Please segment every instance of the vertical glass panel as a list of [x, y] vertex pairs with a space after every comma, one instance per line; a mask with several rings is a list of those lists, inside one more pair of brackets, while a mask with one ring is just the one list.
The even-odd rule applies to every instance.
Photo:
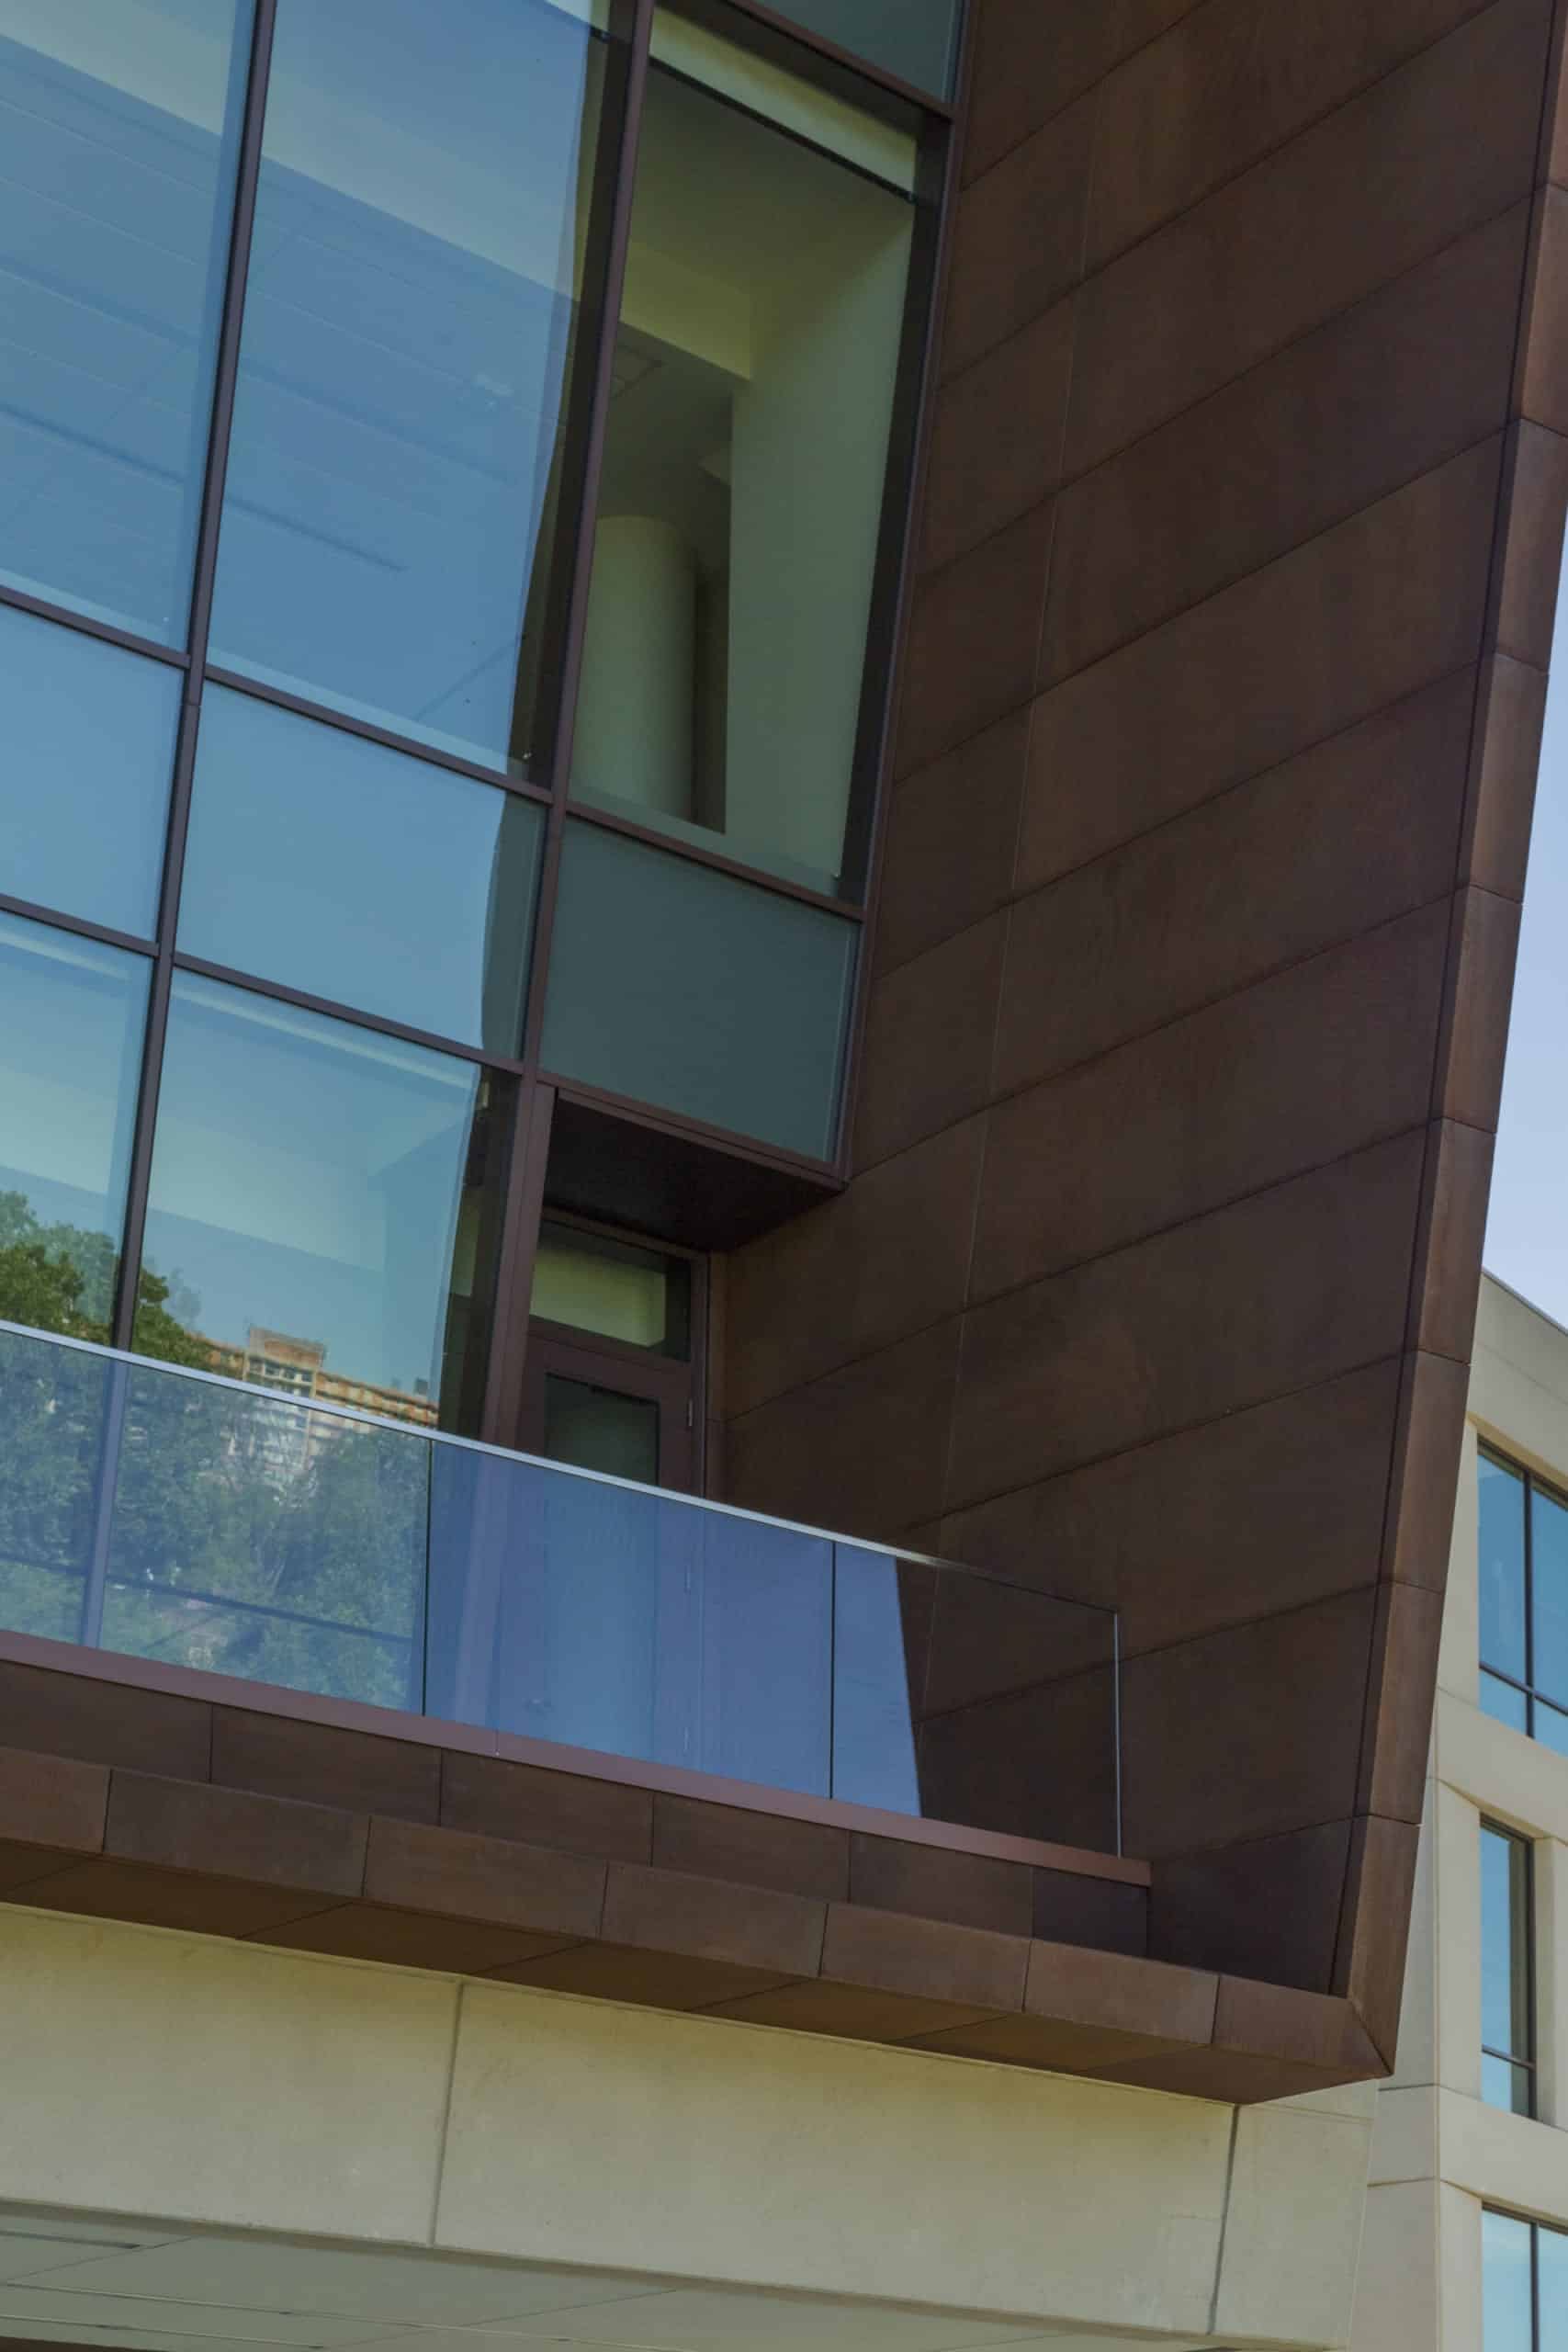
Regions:
[[105, 1439], [110, 1362], [99, 1354], [63, 1347], [52, 1340], [0, 1331], [0, 1424], [6, 1438], [0, 1452], [0, 1627], [51, 1639], [77, 1640], [93, 1546], [97, 1468]]
[[533, 1270], [531, 1313], [537, 1317], [681, 1358], [690, 1354], [690, 1268], [684, 1261], [547, 1221], [542, 1226]]
[[804, 28], [852, 51], [920, 89], [943, 96], [952, 93], [959, 32], [959, 0], [787, 0], [781, 13]]
[[758, 889], [719, 871], [664, 855], [634, 840], [592, 826], [568, 828], [552, 949], [542, 1057], [550, 1070], [818, 1159], [830, 1156], [835, 1132], [842, 1042], [853, 971], [857, 927], [823, 910]]
[[439, 1447], [433, 1465], [429, 1712], [570, 1744], [824, 1795], [829, 1790], [831, 1693], [830, 1547], [824, 1540], [475, 1449]]
[[581, 346], [579, 303], [596, 300], [600, 265], [594, 187], [602, 126], [611, 145], [604, 0], [279, 0], [213, 624], [214, 659], [494, 765], [526, 767], [535, 750], [538, 667], [550, 616], [550, 574]]
[[156, 923], [174, 751], [184, 677], [180, 671], [11, 608], [0, 607], [0, 705], [5, 710], [6, 744], [0, 763], [0, 891], [123, 932], [150, 936]]
[[0, 149], [6, 156], [0, 232], [0, 577], [25, 589], [166, 642], [184, 641], [228, 247], [233, 173], [249, 48], [250, 6], [229, 0], [0, 0]]
[[1530, 1600], [1532, 1618], [1531, 1684], [1534, 1689], [1568, 1704], [1568, 1507], [1534, 1485], [1530, 1490], [1531, 1549]]
[[0, 914], [0, 994], [7, 1015], [0, 1031], [0, 1317], [43, 1329], [107, 1341], [114, 1306], [150, 967], [144, 959], [40, 925]]
[[204, 700], [180, 912], [179, 944], [184, 952], [512, 1058], [519, 1053], [542, 831], [541, 809], [526, 799], [243, 695], [210, 686]]
[[[1533, 2054], [1529, 1989], [1529, 1849], [1520, 1838], [1483, 1825], [1481, 1834], [1482, 1955], [1482, 2041], [1484, 2050], [1498, 2059], [1529, 2061]], [[1485, 2094], [1493, 2102], [1513, 2107], [1515, 2096], [1510, 2069], [1508, 2082], [1485, 2086]]]
[[144, 1294], [134, 1333], [139, 1351], [419, 1423], [472, 1429], [477, 1423], [492, 1281], [505, 1128], [504, 1093], [475, 1066], [184, 974], [175, 979], [151, 1181], [144, 1262], [164, 1289], [157, 1304]]
[[914, 1729], [930, 1608], [931, 1575], [883, 1555], [835, 1544], [832, 1794], [838, 1799], [918, 1816], [922, 1812]]
[[1532, 2329], [1531, 2229], [1529, 2223], [1489, 2210], [1483, 2213], [1483, 2352], [1535, 2352]]
[[1525, 1483], [1520, 1474], [1483, 1453], [1478, 1456], [1480, 1618], [1480, 1655], [1482, 1662], [1521, 1682], [1527, 1679], [1525, 1616]]
[[[1558, 1754], [1568, 1755], [1568, 1713], [1552, 1707], [1543, 1701], [1533, 1701], [1530, 1729], [1534, 1737]], [[1491, 1678], [1482, 1677], [1483, 1683]]]
[[[1522, 1732], [1529, 1730], [1528, 1714], [1529, 1702], [1524, 1691], [1483, 1670], [1479, 1678], [1479, 1702], [1482, 1710], [1493, 1718]], [[1545, 1736], [1538, 1722], [1537, 1736]], [[1550, 1714], [1551, 1710], [1537, 1710]]]
[[[882, 164], [907, 177], [909, 143], [788, 75], [769, 75], [728, 44], [670, 16], [660, 18], [638, 151], [627, 273], [615, 353], [573, 758], [574, 795], [831, 894], [840, 886], [914, 213], [907, 193], [868, 175]], [[758, 119], [757, 108], [784, 115], [788, 130]]]
[[1540, 2225], [1536, 2232], [1537, 2288], [1539, 2309], [1539, 2339], [1541, 2352], [1561, 2352], [1568, 2344], [1568, 2233]]
[[321, 1693], [414, 1710], [422, 1705], [423, 1595], [430, 1444], [415, 1435], [364, 1424], [279, 1398], [264, 1398], [145, 1366], [130, 1372], [105, 1584], [94, 1638], [107, 1649]]

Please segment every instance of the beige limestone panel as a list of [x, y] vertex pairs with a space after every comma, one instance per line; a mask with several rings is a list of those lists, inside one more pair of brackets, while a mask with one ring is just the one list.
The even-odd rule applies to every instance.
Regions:
[[[1531, 1838], [1552, 1837], [1568, 1843], [1568, 1758], [1559, 1757], [1543, 1745], [1445, 1692], [1439, 1693], [1435, 1724], [1435, 1760], [1438, 1781], [1451, 1794], [1462, 1795], [1475, 1808]], [[1445, 1891], [1440, 1897], [1440, 1918], [1456, 1921], [1466, 1917]]]
[[351, 2237], [424, 2239], [433, 2210], [457, 1989], [449, 1981], [378, 1971], [367, 1999], [366, 1971], [223, 1941], [6, 1906], [0, 1913], [0, 2079], [5, 2085], [6, 2129], [0, 2135], [0, 2197]]
[[1540, 2120], [1562, 2130], [1568, 2118], [1568, 1845], [1554, 1838], [1538, 1840], [1534, 1851], [1535, 1903], [1535, 1997], [1536, 2008], [1538, 2110]]
[[1337, 2346], [1347, 2340], [1366, 2195], [1371, 2125], [1364, 2120], [1301, 2114], [1261, 2106], [1238, 2110], [1231, 2188], [1214, 2317], [1217, 2336], [1281, 2335], [1282, 2313], [1308, 2342]]
[[1438, 1661], [1438, 1688], [1469, 1703], [1476, 1702], [1479, 1637], [1479, 1581], [1477, 1441], [1474, 1424], [1467, 1419], [1462, 1439]]
[[1436, 1930], [1436, 1846], [1434, 1826], [1438, 1783], [1427, 1776], [1412, 1903], [1412, 1912], [1394, 2069], [1387, 2088], [1430, 2085], [1436, 2078], [1438, 1937]]
[[1438, 2352], [1477, 2352], [1483, 2342], [1482, 2201], [1465, 2191], [1441, 2185], [1438, 2198], [1438, 2234], [1439, 2322]]
[[[1218, 2105], [970, 2062], [474, 1984], [465, 1988], [435, 2242], [448, 2248], [953, 2306], [1059, 2326], [1202, 2333], [1207, 2325], [1224, 2201], [1230, 2112]], [[517, 2130], [517, 2117], [547, 2115], [548, 2131]], [[1303, 2340], [1304, 2330], [1278, 2325], [1282, 2341]]]
[[1379, 2188], [1436, 2178], [1438, 2169], [1438, 2095], [1435, 2084], [1400, 2088], [1383, 2086], [1372, 2134], [1369, 2167], [1369, 2183]]
[[1438, 2083], [1472, 2099], [1480, 2097], [1481, 1980], [1479, 1931], [1481, 1889], [1479, 1808], [1467, 1798], [1439, 1782], [1434, 1807], [1437, 1939], [1436, 1964], [1437, 2073]]
[[[1439, 2342], [1439, 2282], [1437, 2184], [1427, 2181], [1373, 2186], [1368, 2194], [1365, 2230], [1355, 2289], [1349, 2352], [1437, 2352]], [[1469, 2352], [1480, 2345], [1478, 2334]]]
[[1568, 2227], [1568, 2135], [1535, 2120], [1516, 2115], [1446, 2090], [1438, 2094], [1438, 2157], [1441, 2180], [1491, 2204]]

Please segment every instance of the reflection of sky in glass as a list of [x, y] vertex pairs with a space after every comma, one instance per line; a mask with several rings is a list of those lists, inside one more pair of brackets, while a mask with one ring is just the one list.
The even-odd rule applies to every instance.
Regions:
[[214, 656], [487, 760], [505, 763], [532, 555], [552, 482], [587, 187], [584, 122], [592, 116], [598, 41], [575, 9], [523, 0], [288, 0], [277, 17], [213, 622]]
[[[1490, 2211], [1483, 2215], [1483, 2352], [1532, 2352], [1529, 2224]], [[1551, 2344], [1553, 2338], [1545, 2336], [1542, 2344]]]
[[1514, 1967], [1511, 1863], [1515, 1850], [1510, 1840], [1484, 1828], [1481, 1834], [1482, 1902], [1483, 2043], [1495, 2052], [1515, 2052]]
[[1568, 1324], [1568, 596], [1558, 607], [1538, 787], [1485, 1248], [1487, 1269], [1559, 1322]]
[[1517, 1475], [1483, 1455], [1479, 1460], [1480, 1656], [1484, 1664], [1521, 1681], [1526, 1679], [1524, 1527], [1524, 1483]]

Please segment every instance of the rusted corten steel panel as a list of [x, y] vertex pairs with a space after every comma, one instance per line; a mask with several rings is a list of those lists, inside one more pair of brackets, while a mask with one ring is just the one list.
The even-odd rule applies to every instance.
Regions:
[[[1369, 2071], [1393, 2057], [1486, 1196], [1568, 489], [1568, 131], [1552, 0], [979, 0], [908, 630], [847, 1193], [734, 1254], [725, 1268], [724, 1454], [731, 1498], [986, 1566], [1123, 1614], [1126, 1848], [1153, 1864], [1149, 1952], [1168, 1964], [1246, 1977], [1267, 2047], [1269, 1986], [1316, 1996], [1364, 2037]], [[1136, 2077], [1230, 2098], [1247, 2069], [1184, 2052]], [[1030, 1725], [998, 1705], [995, 1784], [1029, 1751]]]

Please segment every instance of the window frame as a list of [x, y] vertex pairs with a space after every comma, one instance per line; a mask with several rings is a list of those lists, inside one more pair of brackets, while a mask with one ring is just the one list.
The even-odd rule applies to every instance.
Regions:
[[[1511, 2082], [1516, 2073], [1525, 2075], [1528, 2103], [1523, 2114], [1529, 2120], [1539, 2120], [1539, 2041], [1537, 2006], [1535, 1865], [1534, 1842], [1529, 1836], [1483, 1813], [1478, 1825], [1478, 1853], [1483, 1853], [1487, 1836], [1500, 1840], [1519, 1859], [1522, 1884], [1519, 1951], [1510, 1950], [1508, 1957], [1511, 2000], [1522, 1999], [1525, 2040], [1524, 2051], [1495, 2049], [1481, 2038], [1481, 2055], [1508, 2066]], [[1513, 1887], [1510, 1880], [1509, 1928], [1511, 1948], [1514, 1939]], [[1487, 2098], [1483, 2087], [1483, 2101], [1503, 2112], [1520, 2113], [1511, 2103], [1506, 2109]], [[1482, 1938], [1483, 1978], [1484, 1983], [1484, 1897], [1483, 1894]]]
[[1555, 1700], [1537, 1684], [1535, 1674], [1535, 1580], [1533, 1498], [1538, 1490], [1557, 1507], [1568, 1512], [1568, 1492], [1483, 1438], [1477, 1441], [1478, 1456], [1520, 1482], [1522, 1492], [1522, 1595], [1525, 1671], [1523, 1679], [1489, 1661], [1483, 1653], [1479, 1630], [1477, 1639], [1477, 1675], [1516, 1691], [1525, 1702], [1524, 1736], [1539, 1740], [1535, 1716], [1538, 1703], [1568, 1723], [1568, 1692]]
[[1540, 2281], [1540, 2240], [1543, 2233], [1568, 2240], [1568, 2226], [1541, 2222], [1489, 2200], [1482, 2200], [1482, 2214], [1493, 2213], [1499, 2219], [1526, 2227], [1529, 2233], [1529, 2264], [1530, 2352], [1543, 2352], [1540, 2331], [1541, 2322]]

